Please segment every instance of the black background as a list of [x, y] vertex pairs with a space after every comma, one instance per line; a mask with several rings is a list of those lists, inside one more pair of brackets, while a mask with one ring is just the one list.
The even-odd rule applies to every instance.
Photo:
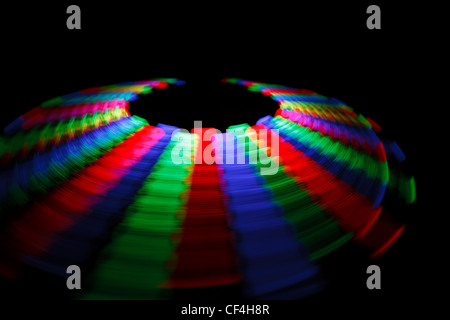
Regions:
[[[56, 4], [28, 4], [17, 2], [2, 7], [2, 72], [3, 84], [1, 128], [39, 103], [54, 97], [91, 87], [159, 77], [174, 77], [188, 81], [185, 86], [156, 91], [131, 104], [130, 112], [146, 118], [153, 126], [160, 122], [191, 129], [195, 120], [203, 120], [203, 127], [212, 126], [224, 130], [229, 125], [246, 122], [252, 125], [260, 117], [276, 112], [276, 103], [265, 97], [236, 86], [219, 84], [221, 78], [233, 77], [309, 89], [342, 100], [357, 111], [375, 120], [383, 129], [382, 134], [397, 142], [406, 154], [407, 160], [402, 168], [416, 177], [418, 197], [415, 204], [395, 214], [409, 224], [404, 235], [383, 258], [373, 261], [368, 260], [365, 252], [350, 245], [330, 255], [323, 263], [331, 279], [330, 288], [326, 293], [301, 301], [276, 306], [279, 312], [301, 317], [301, 309], [306, 307], [319, 311], [331, 306], [342, 315], [356, 315], [358, 306], [365, 306], [369, 310], [395, 310], [402, 312], [426, 305], [428, 292], [422, 285], [433, 282], [423, 267], [429, 264], [422, 233], [419, 207], [424, 184], [421, 158], [424, 149], [422, 131], [419, 126], [423, 106], [416, 98], [421, 89], [419, 75], [423, 67], [421, 63], [423, 29], [410, 21], [420, 14], [417, 7], [397, 4], [386, 1], [284, 2], [277, 1], [272, 4], [254, 1], [231, 5], [226, 2], [193, 3], [155, 2], [134, 3], [130, 2], [95, 4], [85, 1], [70, 2], [61, 1]], [[372, 292], [365, 287], [366, 269], [369, 264], [378, 264], [382, 271], [382, 290]], [[75, 3], [81, 7], [81, 30], [67, 30], [66, 25], [66, 7]], [[367, 6], [375, 3], [381, 7], [382, 30], [366, 29]], [[135, 306], [143, 310], [153, 308], [173, 314], [178, 311], [174, 304], [148, 303]], [[104, 308], [92, 303], [76, 303], [77, 308]], [[106, 304], [108, 309], [130, 304]], [[38, 299], [41, 288], [37, 288], [32, 297]]]

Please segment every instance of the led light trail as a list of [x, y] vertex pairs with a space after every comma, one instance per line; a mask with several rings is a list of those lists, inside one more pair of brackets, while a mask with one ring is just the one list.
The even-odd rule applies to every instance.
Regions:
[[[379, 139], [380, 126], [371, 119], [366, 118], [335, 98], [329, 98], [308, 90], [230, 78], [223, 83], [241, 85], [274, 99], [279, 105], [273, 116], [266, 116], [253, 125], [245, 124], [231, 125], [225, 134], [212, 129], [183, 131], [169, 124], [150, 123], [127, 110], [138, 95], [184, 83], [176, 79], [155, 79], [91, 88], [49, 100], [19, 117], [6, 127], [0, 141], [0, 276], [12, 282], [21, 278], [28, 268], [35, 268], [65, 278], [68, 265], [80, 265], [87, 283], [76, 297], [83, 299], [170, 299], [176, 290], [242, 284], [242, 297], [258, 299], [298, 299], [325, 289], [326, 285], [321, 276], [321, 258], [351, 241], [365, 249], [373, 259], [381, 255], [399, 238], [406, 226], [391, 217], [383, 205], [387, 192], [395, 195], [406, 205], [415, 201], [414, 178], [390, 167], [389, 162], [403, 162], [405, 156], [397, 143]], [[206, 150], [213, 150], [214, 159], [249, 159], [253, 157], [257, 161], [217, 161], [211, 164], [200, 159]], [[269, 174], [262, 174], [261, 168], [269, 166], [264, 159], [278, 163], [277, 169]], [[174, 151], [189, 150], [180, 155], [185, 161], [173, 162]]]

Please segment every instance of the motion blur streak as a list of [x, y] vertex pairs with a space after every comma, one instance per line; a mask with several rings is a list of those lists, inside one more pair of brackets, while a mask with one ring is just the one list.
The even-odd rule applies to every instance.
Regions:
[[[169, 142], [164, 149], [162, 144], [159, 151], [161, 153], [149, 175], [145, 178], [143, 186], [138, 192], [133, 202], [126, 211], [124, 219], [115, 230], [111, 241], [104, 250], [91, 277], [92, 287], [88, 293], [83, 295], [82, 299], [160, 299], [170, 297], [170, 291], [162, 289], [176, 263], [174, 252], [178, 242], [177, 237], [182, 231], [180, 226], [184, 218], [184, 208], [188, 194], [193, 165], [176, 165], [171, 160], [172, 149], [182, 142]], [[167, 144], [175, 127], [161, 126], [167, 134], [160, 140]], [[192, 154], [188, 154], [184, 157], [192, 158]]]
[[[166, 124], [148, 122], [128, 111], [139, 95], [185, 83], [181, 79], [161, 78], [90, 88], [45, 101], [9, 124], [0, 138], [0, 276], [13, 284], [19, 283], [29, 270], [39, 270], [64, 282], [67, 267], [74, 264], [81, 267], [83, 278], [83, 290], [74, 296], [81, 299], [170, 299], [189, 289], [220, 290], [232, 286], [235, 294], [252, 299], [299, 299], [327, 289], [323, 257], [353, 241], [368, 252], [368, 257], [376, 259], [394, 244], [408, 226], [391, 212], [412, 204], [416, 198], [415, 179], [402, 169], [406, 156], [398, 144], [384, 137], [380, 124], [356, 112], [340, 100], [323, 96], [309, 90], [231, 78], [223, 79], [224, 83], [240, 85], [271, 98], [278, 103], [278, 110], [250, 125], [245, 123], [230, 126], [225, 134], [213, 128], [185, 130]], [[208, 150], [216, 161], [211, 164], [202, 157]]]
[[205, 140], [204, 134], [209, 128], [202, 128], [202, 137], [195, 137], [203, 140], [201, 146], [195, 150], [195, 156], [202, 159], [201, 163], [195, 165], [192, 172], [189, 196], [186, 205], [186, 215], [182, 225], [183, 231], [180, 237], [180, 242], [177, 248], [176, 255], [178, 259], [176, 267], [167, 286], [178, 288], [221, 285], [238, 282], [242, 279], [237, 268], [237, 259], [228, 222], [229, 213], [226, 209], [223, 198], [217, 164], [208, 165], [203, 158], [204, 150], [213, 142]]

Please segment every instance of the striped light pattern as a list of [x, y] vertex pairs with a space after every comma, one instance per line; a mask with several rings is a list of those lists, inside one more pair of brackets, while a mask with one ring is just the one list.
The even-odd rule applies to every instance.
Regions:
[[[0, 219], [2, 226], [0, 248], [0, 275], [12, 281], [20, 277], [27, 268], [36, 268], [65, 278], [68, 265], [79, 265], [89, 284], [77, 297], [84, 299], [168, 299], [178, 289], [210, 287], [241, 283], [243, 297], [258, 299], [298, 299], [324, 289], [321, 273], [321, 258], [351, 240], [367, 250], [372, 259], [382, 255], [398, 238], [406, 227], [403, 223], [393, 220], [383, 207], [386, 192], [392, 192], [409, 204], [415, 201], [414, 178], [389, 168], [388, 161], [404, 161], [404, 154], [396, 143], [380, 141], [376, 133], [382, 129], [372, 120], [366, 118], [335, 98], [328, 98], [311, 91], [237, 79], [224, 79], [223, 82], [246, 86], [251, 91], [259, 92], [275, 100], [280, 106], [273, 116], [264, 117], [252, 126], [244, 124], [230, 126], [226, 133], [215, 132], [214, 139], [204, 139], [206, 130], [183, 132], [170, 125], [152, 124], [128, 112], [129, 105], [140, 94], [184, 83], [176, 79], [154, 79], [93, 88], [49, 100], [18, 118], [5, 128], [0, 141], [1, 178], [0, 191]], [[268, 166], [260, 155], [251, 163], [253, 146], [279, 168], [272, 174], [263, 176], [261, 169]], [[216, 160], [232, 159], [234, 161], [198, 162], [206, 148], [212, 148]], [[183, 162], [175, 163], [172, 158], [173, 151], [182, 149], [190, 151], [182, 154]], [[272, 152], [273, 138], [279, 142], [279, 155]]]

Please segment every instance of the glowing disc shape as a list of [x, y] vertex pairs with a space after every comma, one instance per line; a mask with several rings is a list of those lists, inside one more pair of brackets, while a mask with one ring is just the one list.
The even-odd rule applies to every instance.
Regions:
[[[252, 126], [245, 124], [231, 126], [226, 134], [207, 128], [184, 133], [174, 126], [159, 124], [150, 125], [146, 120], [129, 114], [129, 102], [153, 90], [184, 83], [176, 79], [154, 79], [87, 89], [47, 101], [18, 118], [5, 128], [1, 141], [0, 157], [1, 161], [0, 217], [3, 224], [0, 260], [0, 274], [7, 279], [18, 279], [24, 269], [33, 267], [65, 278], [68, 265], [79, 265], [91, 282], [79, 297], [83, 299], [170, 299], [172, 290], [242, 283], [243, 297], [261, 299], [296, 299], [317, 292], [324, 287], [320, 279], [320, 258], [349, 241], [354, 241], [368, 250], [372, 258], [381, 255], [393, 244], [405, 228], [404, 224], [392, 220], [382, 208], [386, 191], [395, 189], [407, 204], [415, 199], [414, 179], [390, 170], [386, 157], [402, 162], [404, 155], [395, 143], [382, 142], [377, 135], [380, 127], [335, 98], [329, 98], [308, 90], [236, 79], [224, 79], [223, 82], [246, 86], [249, 90], [259, 92], [277, 101], [279, 106], [274, 115], [265, 117]], [[209, 164], [201, 157], [209, 150], [215, 161]], [[268, 174], [262, 174], [263, 169], [274, 164], [276, 168]]]

